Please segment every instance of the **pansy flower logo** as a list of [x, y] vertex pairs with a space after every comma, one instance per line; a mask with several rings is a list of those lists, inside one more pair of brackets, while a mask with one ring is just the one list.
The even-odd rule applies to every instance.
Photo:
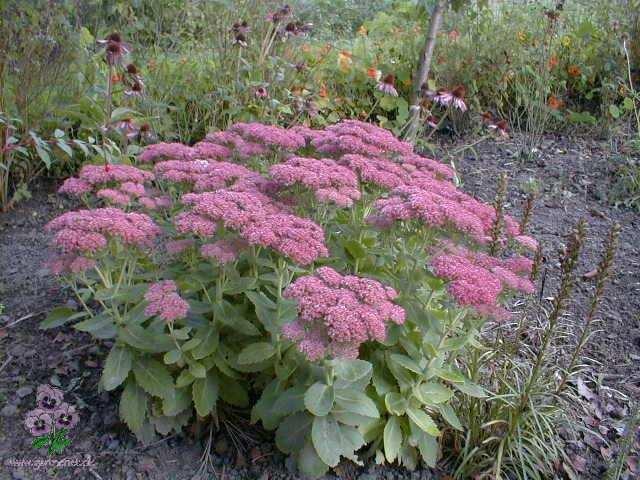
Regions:
[[70, 430], [79, 422], [79, 416], [74, 405], [64, 402], [63, 393], [60, 389], [47, 385], [40, 385], [37, 390], [37, 407], [26, 413], [24, 424], [26, 428], [34, 438], [32, 446], [37, 449], [47, 447], [49, 455], [62, 453], [71, 442], [67, 435]]

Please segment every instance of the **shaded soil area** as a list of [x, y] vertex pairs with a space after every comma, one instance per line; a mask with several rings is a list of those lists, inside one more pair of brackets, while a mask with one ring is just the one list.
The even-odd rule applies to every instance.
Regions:
[[[170, 436], [146, 447], [139, 445], [118, 420], [117, 396], [97, 389], [100, 369], [109, 347], [69, 328], [40, 331], [37, 325], [51, 308], [63, 304], [76, 305], [42, 267], [47, 258], [45, 223], [72, 205], [53, 193], [56, 185], [44, 183], [34, 189], [33, 197], [0, 218], [0, 479], [62, 478], [123, 479], [192, 478], [197, 469], [203, 445], [193, 430], [184, 436]], [[582, 415], [590, 428], [600, 431], [601, 439], [584, 435], [571, 444], [572, 455], [586, 478], [600, 478], [610, 460], [607, 440], [614, 444], [631, 398], [640, 399], [640, 213], [613, 207], [604, 200], [612, 182], [606, 145], [593, 141], [549, 137], [534, 160], [522, 162], [516, 158], [517, 147], [511, 140], [485, 142], [475, 146], [476, 155], [467, 150], [455, 161], [465, 190], [491, 202], [499, 174], [506, 171], [510, 178], [508, 213], [517, 214], [526, 195], [526, 185], [533, 179], [539, 183], [541, 192], [530, 230], [544, 245], [548, 278], [543, 296], [553, 295], [557, 284], [557, 253], [569, 228], [581, 217], [589, 221], [588, 239], [580, 268], [581, 274], [593, 270], [598, 263], [603, 241], [612, 221], [623, 225], [614, 274], [600, 312], [602, 332], [596, 334], [585, 353], [589, 367], [579, 393], [587, 406]], [[11, 461], [47, 458], [31, 447], [31, 439], [23, 426], [23, 414], [35, 406], [35, 390], [41, 382], [63, 385], [67, 400], [80, 406], [81, 420], [71, 436], [73, 442], [64, 455], [89, 462], [91, 467], [36, 470], [7, 464]], [[276, 480], [298, 478], [288, 460], [276, 450], [265, 433], [239, 422], [240, 429], [224, 428], [213, 436], [212, 463], [218, 475], [203, 478]], [[341, 468], [338, 477], [357, 480], [396, 479], [426, 480], [442, 476], [428, 471], [408, 472], [369, 465], [363, 468]], [[578, 326], [594, 284], [581, 280], [570, 312]]]

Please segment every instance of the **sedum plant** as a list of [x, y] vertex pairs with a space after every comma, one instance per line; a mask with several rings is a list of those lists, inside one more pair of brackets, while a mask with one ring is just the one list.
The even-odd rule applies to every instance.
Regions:
[[[41, 326], [51, 329], [73, 320], [75, 328], [113, 345], [104, 363], [101, 385], [106, 391], [121, 390], [120, 415], [142, 441], [180, 429], [196, 419], [220, 419], [231, 406], [250, 409], [251, 420], [274, 432], [277, 448], [295, 457], [302, 473], [318, 477], [345, 458], [358, 463], [368, 457], [413, 469], [422, 461], [434, 467], [444, 444], [466, 427], [456, 412], [462, 398], [485, 398], [485, 388], [469, 379], [471, 354], [479, 345], [479, 332], [486, 319], [501, 320], [509, 315], [500, 302], [513, 291], [532, 292], [529, 277], [533, 262], [523, 253], [538, 246], [509, 215], [458, 190], [449, 167], [414, 153], [411, 146], [380, 127], [357, 121], [344, 121], [319, 131], [300, 126], [288, 129], [255, 123], [234, 125], [192, 146], [162, 143], [147, 147], [137, 159], [137, 165], [85, 165], [76, 177], [67, 179], [59, 191], [81, 198], [87, 208], [62, 214], [47, 226], [56, 253], [49, 266], [76, 294], [84, 310], [55, 309]], [[485, 252], [493, 243], [500, 245], [500, 258]]]

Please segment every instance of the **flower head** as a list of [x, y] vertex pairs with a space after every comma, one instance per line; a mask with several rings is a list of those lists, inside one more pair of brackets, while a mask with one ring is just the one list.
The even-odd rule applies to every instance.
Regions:
[[382, 80], [382, 81], [377, 84], [376, 88], [380, 91], [386, 94], [396, 97], [399, 95], [395, 87], [395, 76], [392, 74], [387, 74]]
[[59, 389], [45, 384], [39, 386], [37, 390], [36, 398], [39, 408], [45, 410], [54, 410], [62, 403], [63, 399], [63, 392]]
[[144, 297], [149, 303], [145, 310], [145, 314], [150, 316], [157, 315], [166, 322], [171, 323], [178, 319], [185, 318], [189, 309], [189, 305], [177, 292], [177, 285], [172, 280], [164, 280], [152, 284], [147, 291]]
[[298, 301], [298, 319], [282, 328], [284, 336], [297, 343], [298, 349], [312, 361], [326, 356], [356, 358], [360, 344], [369, 340], [385, 341], [388, 323], [403, 324], [405, 317], [405, 311], [392, 301], [398, 296], [394, 290], [372, 279], [348, 275], [344, 276], [329, 267], [320, 267], [314, 274], [301, 277], [286, 288], [284, 296]]
[[54, 424], [57, 429], [65, 429], [69, 430], [73, 428], [78, 423], [79, 419], [79, 415], [76, 410], [76, 407], [67, 403], [62, 403], [54, 410], [53, 414], [53, 418]]
[[37, 437], [49, 434], [53, 427], [53, 416], [52, 412], [44, 409], [37, 408], [26, 413], [25, 424], [26, 428], [32, 436]]

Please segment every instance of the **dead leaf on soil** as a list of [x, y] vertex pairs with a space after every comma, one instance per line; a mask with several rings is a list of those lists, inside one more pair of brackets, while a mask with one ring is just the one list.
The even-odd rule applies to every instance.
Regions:
[[582, 379], [583, 378], [578, 377], [577, 382], [577, 387], [579, 395], [586, 399], [590, 401], [592, 401], [598, 398], [598, 396], [593, 392], [589, 388]]

